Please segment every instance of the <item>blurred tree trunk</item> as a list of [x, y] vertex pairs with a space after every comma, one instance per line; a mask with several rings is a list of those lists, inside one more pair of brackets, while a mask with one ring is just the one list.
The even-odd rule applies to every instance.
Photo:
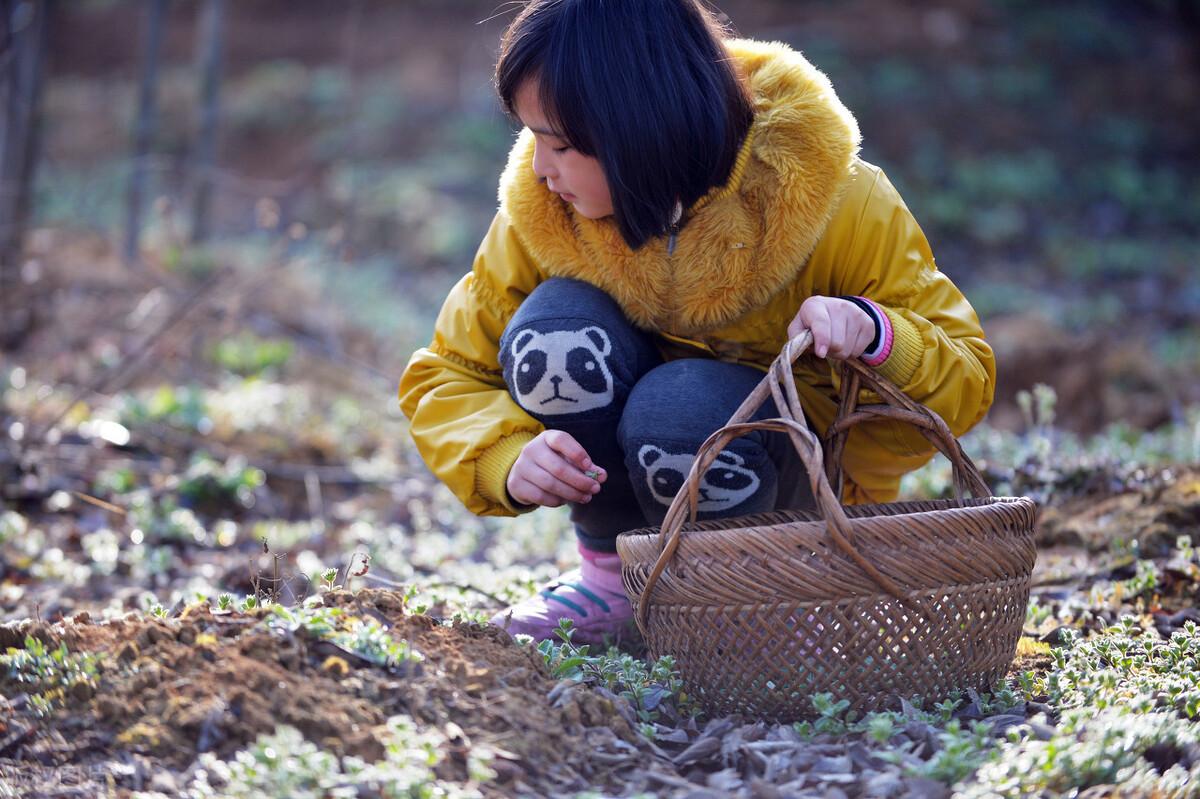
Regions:
[[139, 85], [138, 114], [135, 126], [131, 173], [127, 201], [127, 219], [123, 252], [127, 263], [133, 264], [139, 261], [139, 242], [146, 181], [146, 161], [154, 134], [156, 119], [156, 95], [158, 76], [158, 63], [164, 24], [169, 0], [147, 0], [146, 27], [143, 38], [141, 69]]
[[215, 165], [216, 143], [219, 114], [219, 92], [224, 30], [223, 23], [223, 0], [205, 0], [197, 42], [198, 64], [201, 81], [201, 124], [195, 151], [193, 170], [194, 177], [193, 218], [191, 230], [191, 240], [196, 243], [205, 240], [210, 233], [210, 207]]
[[40, 149], [41, 125], [40, 102], [48, 37], [50, 0], [0, 0], [0, 109], [4, 110], [0, 122], [0, 349], [8, 349], [16, 344], [32, 324], [31, 309], [21, 290], [20, 258], [25, 229], [31, 212], [31, 196], [35, 169]]
[[344, 260], [352, 260], [359, 178], [358, 173], [359, 163], [362, 92], [361, 82], [358, 77], [357, 58], [363, 15], [363, 0], [352, 0], [345, 4], [347, 12], [343, 29], [343, 66], [348, 84], [346, 98], [344, 131], [346, 136], [344, 155], [348, 162], [349, 189], [347, 198], [342, 208], [339, 222], [341, 229], [338, 251]]

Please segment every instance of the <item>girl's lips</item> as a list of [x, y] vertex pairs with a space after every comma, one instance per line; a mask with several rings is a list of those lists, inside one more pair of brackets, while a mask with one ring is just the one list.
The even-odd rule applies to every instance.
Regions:
[[565, 201], [569, 202], [573, 202], [577, 199], [575, 195], [568, 193], [559, 192], [561, 198]]

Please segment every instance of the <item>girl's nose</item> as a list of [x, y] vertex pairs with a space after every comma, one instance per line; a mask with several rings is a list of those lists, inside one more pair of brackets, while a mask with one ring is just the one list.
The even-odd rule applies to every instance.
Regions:
[[544, 181], [548, 179], [557, 179], [557, 172], [553, 167], [543, 148], [536, 145], [532, 164], [535, 175]]

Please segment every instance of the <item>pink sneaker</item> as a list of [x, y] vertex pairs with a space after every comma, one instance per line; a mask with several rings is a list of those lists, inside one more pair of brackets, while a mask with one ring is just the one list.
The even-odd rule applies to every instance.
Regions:
[[553, 639], [557, 644], [560, 640], [554, 633], [560, 618], [569, 618], [573, 623], [575, 631], [571, 641], [577, 644], [605, 645], [605, 633], [611, 637], [611, 643], [617, 643], [631, 635], [634, 628], [632, 607], [622, 585], [620, 554], [597, 552], [579, 544], [583, 559], [580, 567], [566, 572], [542, 586], [538, 594], [495, 615], [489, 622], [504, 629], [511, 635], [524, 633], [538, 640]]

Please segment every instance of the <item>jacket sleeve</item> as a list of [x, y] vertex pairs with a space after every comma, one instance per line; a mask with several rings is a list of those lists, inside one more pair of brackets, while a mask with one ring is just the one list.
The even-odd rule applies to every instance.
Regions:
[[[886, 360], [874, 367], [912, 398], [942, 416], [955, 436], [960, 436], [984, 418], [993, 400], [995, 381], [994, 354], [985, 340], [977, 315], [960, 290], [936, 266], [926, 236], [882, 170], [870, 167], [858, 170], [857, 187], [848, 191], [848, 213], [838, 213], [839, 223], [853, 225], [837, 276], [837, 294], [865, 296], [883, 310], [891, 327], [892, 345]], [[933, 455], [932, 445], [912, 427], [897, 422], [863, 424], [847, 443], [845, 466], [847, 474], [864, 491], [856, 500], [892, 498], [871, 496], [871, 489], [893, 496], [900, 476], [927, 461]], [[893, 457], [878, 458], [879, 446]]]
[[451, 290], [438, 315], [431, 344], [414, 352], [398, 384], [401, 410], [409, 418], [411, 435], [422, 457], [436, 476], [473, 512], [480, 515], [514, 516], [537, 506], [516, 506], [506, 490], [507, 476], [522, 448], [545, 428], [512, 399], [504, 383], [498, 358], [499, 338], [518, 306], [540, 281], [539, 273], [517, 238], [505, 212], [498, 212], [476, 255], [473, 267]]

